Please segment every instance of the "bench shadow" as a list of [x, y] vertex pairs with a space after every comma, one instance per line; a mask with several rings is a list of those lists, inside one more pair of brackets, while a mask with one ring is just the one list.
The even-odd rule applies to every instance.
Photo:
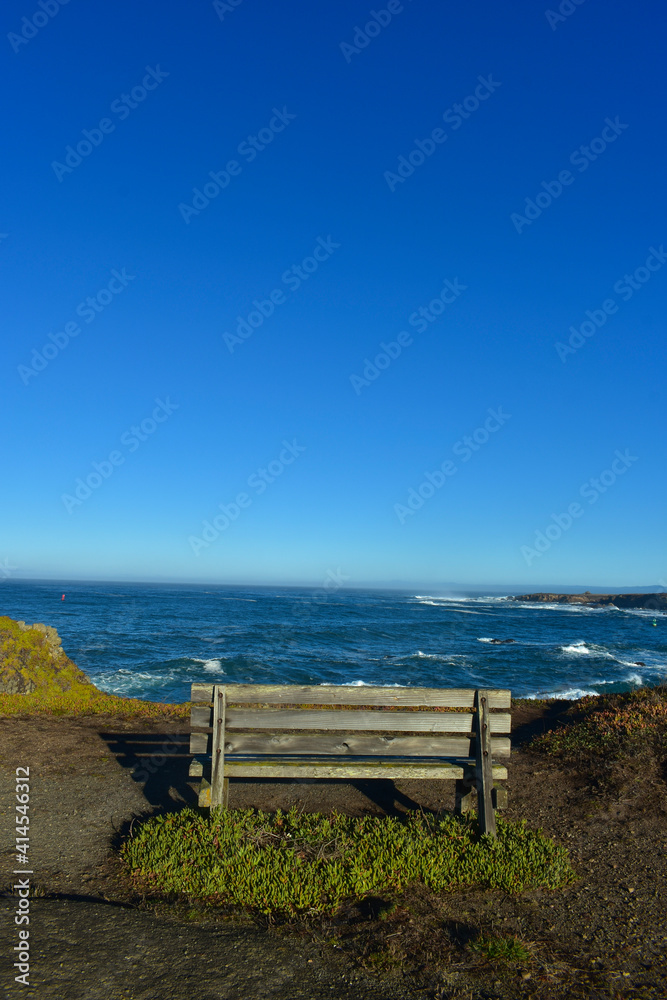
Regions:
[[189, 767], [191, 759], [189, 748], [189, 733], [182, 734], [135, 732], [100, 732], [100, 736], [121, 767], [130, 771], [132, 779], [141, 786], [148, 804], [155, 809], [176, 810], [197, 805], [197, 796], [189, 784]]
[[354, 780], [349, 783], [381, 809], [387, 815], [400, 815], [406, 810], [418, 810], [422, 808], [420, 804], [397, 788], [391, 779], [368, 779], [366, 780]]
[[[263, 789], [270, 787], [278, 789], [293, 789], [306, 785], [321, 789], [324, 798], [327, 787], [353, 788], [387, 815], [401, 816], [407, 810], [431, 811], [396, 788], [394, 782], [388, 779], [371, 779], [355, 780], [351, 779], [283, 778], [230, 778], [230, 807], [235, 808], [235, 791], [241, 788], [254, 786]], [[285, 803], [280, 808], [290, 807]], [[326, 805], [320, 807], [326, 811]]]
[[[121, 767], [129, 771], [133, 780], [141, 786], [143, 794], [151, 811], [160, 810], [177, 811], [181, 808], [198, 806], [197, 794], [190, 783], [189, 768], [191, 760], [188, 733], [174, 734], [155, 732], [100, 732], [100, 736]], [[396, 787], [394, 781], [389, 779], [326, 779], [273, 779], [245, 778], [230, 780], [230, 805], [234, 808], [234, 789], [241, 786], [270, 785], [289, 787], [302, 784], [321, 786], [322, 790], [331, 785], [346, 786], [355, 789], [386, 815], [399, 816], [407, 811], [424, 810], [422, 805]]]

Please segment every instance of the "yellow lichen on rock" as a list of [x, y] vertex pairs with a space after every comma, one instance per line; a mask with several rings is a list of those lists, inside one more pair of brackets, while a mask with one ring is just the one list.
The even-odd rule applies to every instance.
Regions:
[[89, 678], [67, 656], [62, 648], [60, 638], [55, 628], [41, 624], [28, 625], [22, 621], [15, 621], [8, 617], [0, 616], [0, 693], [13, 694], [29, 694], [36, 691], [57, 693], [91, 685]]

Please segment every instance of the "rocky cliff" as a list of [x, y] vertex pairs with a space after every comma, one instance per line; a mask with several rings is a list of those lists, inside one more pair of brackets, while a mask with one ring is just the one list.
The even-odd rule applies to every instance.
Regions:
[[22, 621], [15, 621], [7, 617], [0, 617], [0, 693], [17, 694], [27, 694], [37, 690], [47, 692], [67, 691], [83, 685], [91, 686], [90, 680], [67, 656], [61, 646], [61, 641], [55, 628], [41, 624], [28, 625]]
[[651, 610], [667, 611], [667, 593], [639, 594], [592, 594], [588, 591], [581, 594], [566, 594], [538, 593], [515, 596], [509, 599], [518, 601], [570, 604], [586, 604], [596, 606], [603, 606], [614, 605], [619, 608], [641, 608]]

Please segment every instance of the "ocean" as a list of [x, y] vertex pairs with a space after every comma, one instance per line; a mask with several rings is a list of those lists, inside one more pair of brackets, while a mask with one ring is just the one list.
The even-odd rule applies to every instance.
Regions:
[[[495, 687], [510, 688], [515, 697], [560, 697], [569, 699], [663, 682], [667, 674], [667, 614], [649, 611], [548, 604], [515, 603], [499, 595], [421, 593], [335, 589], [334, 581], [329, 589], [88, 583], [25, 582], [7, 579], [0, 589], [0, 612], [13, 618], [52, 625], [59, 631], [67, 655], [105, 692], [163, 702], [188, 701], [191, 682], [265, 683]], [[514, 641], [497, 645], [491, 639]]]

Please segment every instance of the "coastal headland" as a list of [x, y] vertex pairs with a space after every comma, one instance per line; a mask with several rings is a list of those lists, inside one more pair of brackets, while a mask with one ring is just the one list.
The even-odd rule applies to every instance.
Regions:
[[579, 604], [594, 606], [614, 606], [621, 608], [656, 610], [667, 611], [667, 593], [604, 594], [595, 594], [588, 591], [579, 594], [536, 593], [513, 596], [509, 600], [540, 603]]
[[[149, 820], [196, 807], [196, 791], [189, 777], [189, 704], [168, 705], [104, 694], [81, 678], [59, 650], [58, 634], [0, 618], [0, 674], [6, 681], [0, 700], [0, 847], [7, 862], [0, 883], [0, 965], [11, 995], [39, 996], [41, 1000], [111, 998], [187, 1000], [193, 993], [232, 1000], [323, 1000], [334, 995], [342, 1000], [529, 1000], [535, 996], [552, 1000], [663, 999], [667, 902], [664, 885], [667, 735], [667, 693], [660, 687], [573, 701], [513, 701], [511, 755], [505, 820], [540, 830], [567, 850], [577, 880], [558, 889], [539, 888], [516, 893], [476, 886], [435, 892], [416, 882], [404, 891], [352, 898], [333, 915], [271, 920], [250, 912], [137, 887], [129, 877], [119, 850]], [[404, 817], [418, 809], [426, 818], [454, 809], [452, 782], [407, 781], [310, 782], [233, 780], [231, 808], [344, 815], [356, 817]], [[30, 941], [34, 945], [29, 988], [14, 986], [11, 964], [17, 902], [14, 852], [17, 766], [30, 772]]]

